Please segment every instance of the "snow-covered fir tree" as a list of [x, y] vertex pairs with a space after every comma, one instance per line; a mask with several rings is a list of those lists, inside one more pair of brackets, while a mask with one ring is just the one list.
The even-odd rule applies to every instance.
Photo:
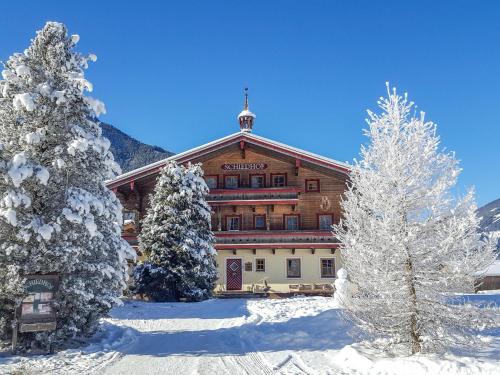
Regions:
[[3, 338], [10, 334], [10, 324], [16, 299], [22, 294], [23, 275], [54, 273], [60, 274], [60, 288], [56, 298], [57, 331], [22, 335], [21, 344], [25, 346], [51, 343], [60, 344], [69, 338], [91, 334], [96, 330], [100, 318], [119, 302], [127, 274], [127, 258], [133, 257], [132, 250], [121, 237], [121, 204], [112, 192], [107, 189], [104, 182], [120, 171], [109, 150], [110, 142], [102, 136], [97, 116], [104, 111], [104, 105], [99, 101], [83, 94], [93, 87], [83, 76], [88, 62], [97, 59], [94, 55], [82, 55], [74, 51], [79, 35], [68, 35], [66, 27], [62, 23], [48, 22], [23, 53], [16, 53], [5, 63], [0, 84], [0, 142], [1, 146], [0, 179], [0, 331]]
[[200, 165], [188, 165], [187, 167], [171, 162], [164, 167], [159, 175], [147, 214], [143, 221], [139, 243], [141, 250], [148, 255], [148, 261], [136, 269], [134, 274], [138, 292], [145, 293], [156, 300], [187, 298], [193, 302], [210, 297], [217, 278], [214, 243], [214, 237], [211, 231], [211, 209], [205, 199], [208, 189], [203, 177], [203, 171]]
[[335, 230], [342, 245], [341, 252], [354, 295], [341, 299], [347, 315], [365, 333], [381, 342], [388, 342], [413, 353], [438, 350], [451, 346], [472, 344], [475, 330], [487, 326], [490, 321], [480, 310], [464, 303], [450, 303], [452, 293], [473, 292], [478, 272], [491, 263], [494, 257], [491, 245], [481, 241], [477, 230], [479, 224], [472, 190], [462, 199], [454, 198], [451, 192], [461, 171], [453, 153], [441, 152], [435, 124], [425, 120], [424, 113], [416, 114], [406, 95], [400, 96], [388, 88], [388, 98], [380, 98], [381, 115], [369, 112], [367, 136], [371, 139], [369, 145], [361, 150], [362, 160], [353, 165], [349, 186], [342, 203], [344, 218]]

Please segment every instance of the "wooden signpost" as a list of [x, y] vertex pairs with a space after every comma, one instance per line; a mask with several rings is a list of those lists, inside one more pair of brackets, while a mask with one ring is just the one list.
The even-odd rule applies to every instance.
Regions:
[[59, 274], [34, 274], [32, 275], [26, 275], [25, 292], [25, 296], [16, 309], [13, 324], [12, 349], [14, 352], [17, 344], [18, 333], [36, 332], [45, 331], [51, 331], [56, 329], [56, 315], [54, 305], [55, 295], [59, 286]]

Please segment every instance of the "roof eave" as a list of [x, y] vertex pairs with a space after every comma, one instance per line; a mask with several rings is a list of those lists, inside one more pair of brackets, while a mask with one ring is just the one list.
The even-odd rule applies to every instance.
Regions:
[[348, 174], [350, 168], [347, 164], [331, 159], [300, 149], [256, 135], [252, 133], [242, 132], [238, 132], [183, 152], [125, 173], [105, 182], [110, 189], [116, 187], [139, 178], [145, 177], [155, 173], [170, 161], [186, 162], [194, 158], [199, 157], [211, 152], [216, 148], [224, 147], [235, 142], [243, 140], [260, 146], [269, 148], [287, 155], [332, 169], [342, 173]]

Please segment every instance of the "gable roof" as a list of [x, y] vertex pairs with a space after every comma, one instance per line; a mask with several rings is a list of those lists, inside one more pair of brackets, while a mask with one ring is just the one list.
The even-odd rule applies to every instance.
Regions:
[[113, 179], [106, 181], [106, 185], [110, 188], [116, 187], [131, 181], [156, 173], [166, 164], [170, 161], [174, 161], [182, 163], [187, 162], [195, 158], [205, 155], [229, 145], [243, 141], [249, 144], [254, 144], [294, 158], [316, 164], [346, 174], [350, 171], [350, 167], [348, 164], [281, 143], [264, 137], [258, 136], [252, 133], [242, 132], [238, 132], [227, 136], [169, 157], [165, 159], [155, 162], [120, 175]]

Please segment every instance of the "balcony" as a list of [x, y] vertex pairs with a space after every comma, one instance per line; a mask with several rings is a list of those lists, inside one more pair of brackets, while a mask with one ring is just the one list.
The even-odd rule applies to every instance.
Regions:
[[247, 249], [270, 248], [337, 248], [339, 243], [330, 230], [298, 230], [296, 231], [224, 231], [214, 232], [216, 239], [216, 249], [220, 250], [229, 249]]
[[296, 187], [281, 187], [277, 188], [249, 188], [227, 189], [211, 189], [205, 200], [212, 206], [237, 205], [279, 204], [293, 205], [298, 204], [300, 189]]
[[[256, 230], [254, 231], [218, 231], [214, 232], [216, 240], [215, 246], [217, 250], [254, 249], [279, 249], [285, 248], [289, 249], [300, 248], [314, 249], [319, 248], [334, 249], [338, 247], [339, 243], [331, 231], [325, 230], [308, 230], [286, 231], [282, 230], [276, 231], [270, 231]], [[130, 245], [137, 246], [137, 234], [133, 233], [123, 233], [123, 238], [128, 241]]]

